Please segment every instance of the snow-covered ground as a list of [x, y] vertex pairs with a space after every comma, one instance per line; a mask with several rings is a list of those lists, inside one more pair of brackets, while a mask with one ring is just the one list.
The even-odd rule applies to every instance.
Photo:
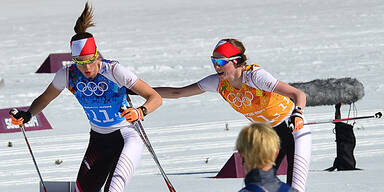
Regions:
[[[246, 52], [251, 62], [260, 64], [277, 78], [286, 82], [303, 82], [315, 79], [350, 77], [359, 79], [365, 87], [365, 96], [356, 103], [359, 115], [371, 115], [384, 109], [383, 95], [384, 49], [384, 3], [378, 0], [347, 0], [343, 1], [329, 0], [272, 0], [266, 1], [244, 0], [235, 2], [228, 0], [191, 0], [131, 1], [116, 0], [112, 1], [92, 0], [95, 11], [96, 27], [89, 29], [95, 36], [100, 51], [105, 58], [120, 60], [121, 64], [128, 67], [141, 78], [153, 86], [180, 86], [192, 83], [214, 72], [209, 56], [218, 39], [232, 37], [242, 40], [247, 48]], [[154, 148], [164, 168], [176, 189], [181, 192], [210, 191], [224, 192], [236, 191], [244, 185], [242, 179], [212, 179], [232, 154], [236, 137], [240, 129], [249, 123], [246, 119], [234, 111], [217, 94], [207, 93], [202, 95], [176, 100], [164, 100], [163, 106], [146, 118], [144, 125]], [[69, 40], [74, 33], [73, 27], [84, 6], [84, 1], [68, 0], [63, 1], [41, 0], [0, 0], [0, 77], [3, 81], [0, 91], [0, 108], [4, 108], [29, 105], [46, 87], [52, 80], [53, 74], [34, 74], [49, 53], [69, 52]], [[330, 124], [312, 125], [313, 153], [307, 187], [307, 191], [381, 191], [384, 187], [384, 164], [384, 120], [360, 120], [356, 125], [357, 145], [355, 151], [357, 166], [363, 171], [329, 172], [320, 171], [331, 166], [336, 155], [335, 137]], [[46, 131], [27, 132], [31, 144], [43, 177], [47, 181], [65, 181], [74, 180], [87, 144], [89, 126], [81, 107], [68, 91], [64, 92], [43, 111], [54, 129]], [[0, 191], [11, 192], [37, 192], [39, 179], [21, 133], [0, 134]], [[141, 164], [126, 191], [168, 191], [149, 153], [145, 151]], [[334, 106], [306, 107], [305, 114], [308, 120], [329, 119], [333, 117]], [[143, 100], [133, 96], [134, 105], [140, 105]], [[349, 106], [343, 106], [343, 117], [347, 116]], [[54, 164], [57, 159], [64, 160], [61, 165]], [[9, 141], [13, 142], [13, 147], [7, 147]], [[229, 130], [224, 129], [228, 122]]]

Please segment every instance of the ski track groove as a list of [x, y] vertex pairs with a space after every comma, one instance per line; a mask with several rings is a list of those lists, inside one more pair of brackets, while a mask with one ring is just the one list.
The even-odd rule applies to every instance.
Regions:
[[[200, 172], [219, 171], [234, 151], [235, 141], [239, 131], [250, 122], [246, 120], [235, 120], [231, 121], [221, 121], [178, 125], [166, 127], [152, 127], [146, 128], [147, 133], [161, 164], [166, 172], [172, 174], [184, 174]], [[30, 143], [44, 180], [52, 181], [75, 180], [89, 137], [89, 133], [82, 133], [80, 134], [75, 134], [27, 137]], [[4, 147], [0, 149], [0, 169], [12, 167], [15, 170], [11, 172], [0, 171], [0, 186], [22, 185], [29, 184], [38, 183], [39, 179], [23, 137], [18, 137], [12, 140], [14, 147]], [[384, 126], [384, 120], [359, 120], [358, 125], [361, 129], [354, 128], [356, 139], [355, 158], [368, 158], [374, 155], [384, 155], [384, 129], [379, 128]], [[330, 163], [335, 158], [336, 152], [335, 134], [333, 132], [334, 124], [318, 124], [311, 125], [313, 142], [312, 163], [325, 159], [330, 159]], [[142, 159], [135, 175], [140, 175], [159, 174], [158, 169], [150, 155], [147, 151], [144, 151]], [[318, 113], [314, 114], [306, 114], [307, 121], [312, 121], [316, 119], [331, 119], [332, 115], [324, 113]], [[371, 115], [380, 110], [370, 110], [368, 111], [359, 111], [359, 116]], [[61, 165], [55, 165], [55, 161], [59, 159], [64, 161]], [[0, 139], [0, 143], [6, 143], [11, 139]], [[229, 126], [229, 131], [224, 130], [227, 123]], [[190, 152], [188, 156], [185, 156], [185, 151]], [[365, 151], [364, 147], [371, 147]], [[22, 158], [13, 158], [16, 157], [25, 156]], [[211, 142], [213, 138], [216, 142]], [[208, 163], [205, 162], [208, 157]]]

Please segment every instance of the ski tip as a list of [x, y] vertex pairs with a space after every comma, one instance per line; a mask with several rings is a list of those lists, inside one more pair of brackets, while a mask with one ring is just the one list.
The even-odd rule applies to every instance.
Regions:
[[377, 112], [375, 115], [376, 118], [381, 118], [382, 117], [382, 113], [381, 112]]

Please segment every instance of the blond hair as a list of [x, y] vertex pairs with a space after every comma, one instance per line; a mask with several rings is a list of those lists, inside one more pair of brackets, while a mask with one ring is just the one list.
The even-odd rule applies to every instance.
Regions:
[[280, 148], [280, 141], [278, 136], [271, 126], [267, 124], [263, 123], [252, 123], [252, 124], [242, 129], [237, 139], [236, 144], [236, 148], [243, 158], [244, 160], [244, 166], [247, 171], [249, 171], [254, 168], [262, 168], [268, 165], [273, 165], [278, 152]]

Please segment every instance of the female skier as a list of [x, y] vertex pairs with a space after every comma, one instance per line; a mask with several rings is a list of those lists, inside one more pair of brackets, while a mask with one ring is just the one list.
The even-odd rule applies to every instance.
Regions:
[[269, 73], [258, 65], [246, 65], [247, 58], [245, 54], [245, 48], [240, 40], [232, 39], [223, 39], [218, 42], [211, 57], [216, 73], [206, 77], [199, 81], [190, 85], [183, 87], [161, 87], [153, 88], [164, 98], [175, 98], [186, 97], [201, 94], [207, 91], [212, 92], [217, 92], [230, 104], [232, 108], [241, 113], [248, 119], [253, 122], [265, 122], [272, 126], [279, 135], [281, 142], [281, 148], [275, 164], [279, 166], [285, 155], [287, 155], [288, 165], [287, 183], [297, 190], [304, 191], [308, 172], [311, 153], [311, 133], [309, 127], [303, 127], [303, 110], [306, 104], [306, 97], [305, 93], [275, 78]]
[[[52, 82], [42, 94], [33, 101], [28, 111], [20, 111], [16, 114], [11, 116], [14, 124], [20, 125], [29, 121], [32, 116], [37, 114], [41, 111], [66, 88], [72, 92], [82, 106], [89, 120], [91, 128], [89, 144], [83, 159], [77, 176], [75, 192], [99, 192], [105, 182], [104, 192], [122, 192], [125, 186], [131, 179], [135, 169], [141, 159], [143, 148], [143, 143], [138, 134], [135, 130], [132, 123], [137, 120], [143, 120], [144, 116], [153, 111], [161, 105], [162, 101], [160, 95], [149, 86], [130, 71], [122, 66], [117, 61], [103, 60], [98, 59], [98, 52], [94, 38], [91, 33], [86, 32], [88, 27], [94, 26], [92, 9], [86, 2], [85, 7], [74, 28], [76, 33], [71, 39], [70, 44], [73, 62], [70, 66], [66, 66], [60, 69], [56, 74]], [[118, 112], [122, 105], [127, 105], [126, 96], [127, 91], [126, 87], [146, 99], [145, 103], [139, 108], [129, 108], [120, 114]]]

